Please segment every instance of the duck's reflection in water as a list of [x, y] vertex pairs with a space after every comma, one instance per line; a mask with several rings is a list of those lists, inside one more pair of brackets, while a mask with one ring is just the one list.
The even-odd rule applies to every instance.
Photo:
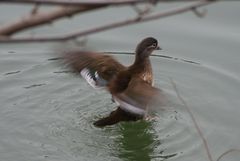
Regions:
[[157, 138], [156, 137], [153, 132], [151, 123], [142, 121], [138, 121], [140, 122], [125, 122], [120, 124], [119, 132], [120, 137], [116, 140], [116, 144], [117, 143], [119, 148], [118, 150], [118, 154], [119, 158], [120, 158], [127, 161], [138, 161], [142, 160], [146, 161], [151, 160], [151, 156], [153, 153], [155, 145], [156, 146], [160, 145], [160, 141], [155, 139]]
[[174, 157], [177, 154], [167, 155], [162, 154], [164, 153], [163, 148], [160, 151], [161, 142], [158, 137], [155, 133], [153, 126], [153, 123], [144, 121], [140, 121], [136, 122], [124, 122], [120, 124], [119, 133], [120, 137], [115, 141], [118, 145], [118, 157], [125, 161], [140, 161], [161, 160], [165, 160], [168, 158]]

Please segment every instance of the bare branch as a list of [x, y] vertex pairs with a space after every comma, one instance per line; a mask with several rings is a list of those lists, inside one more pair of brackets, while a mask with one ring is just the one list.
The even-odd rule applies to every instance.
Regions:
[[48, 23], [52, 23], [55, 20], [59, 19], [63, 17], [68, 17], [81, 12], [87, 11], [98, 8], [103, 7], [101, 6], [80, 6], [76, 7], [59, 7], [48, 12], [38, 12], [34, 14], [30, 14], [14, 22], [4, 25], [0, 27], [0, 35], [3, 36], [9, 36], [17, 32], [33, 27], [46, 24]]
[[[0, 0], [0, 2], [11, 3], [28, 3], [32, 4], [36, 3], [52, 5], [118, 5], [131, 4], [140, 3], [157, 2], [193, 2], [197, 0], [69, 0], [71, 1], [67, 0]], [[215, 0], [208, 0], [211, 1], [217, 1]], [[230, 0], [232, 1], [237, 1], [235, 0]]]
[[[83, 12], [89, 10], [103, 7], [108, 5], [109, 2], [109, 4], [118, 2], [119, 3], [130, 3], [135, 1], [133, 0], [122, 0], [108, 1], [104, 0], [100, 1], [101, 0], [95, 1], [80, 1], [70, 0], [72, 1], [64, 0], [16, 0], [10, 1], [0, 0], [0, 2], [6, 2], [31, 3], [35, 5], [33, 9], [31, 14], [17, 20], [18, 21], [10, 22], [10, 23], [3, 26], [0, 26], [0, 35], [3, 36], [11, 36], [11, 35], [26, 29], [41, 25], [52, 23], [55, 20], [59, 19], [63, 17], [70, 16], [80, 12]], [[36, 12], [38, 9], [37, 5], [38, 6], [43, 3], [47, 3], [47, 4], [51, 3], [55, 4], [65, 4], [69, 5], [65, 8], [61, 7], [55, 10], [53, 10], [49, 12]], [[141, 1], [137, 1], [137, 3], [142, 2], [143, 2], [155, 3], [156, 0], [139, 0]], [[70, 9], [69, 4], [75, 4], [75, 3], [79, 5], [79, 6], [71, 8]], [[93, 5], [88, 5], [91, 4]]]
[[[72, 1], [64, 0], [9, 0], [0, 0], [0, 2], [11, 3], [29, 3], [31, 4], [38, 3], [50, 5], [119, 5], [130, 4], [141, 3], [145, 3], [153, 0], [81, 0], [82, 1], [76, 0], [70, 0]], [[154, 0], [154, 1], [165, 1], [171, 2], [168, 0]], [[190, 1], [192, 0], [187, 0]]]
[[214, 2], [213, 1], [203, 0], [199, 0], [199, 1], [190, 5], [185, 5], [185, 6], [169, 10], [164, 12], [160, 12], [155, 14], [149, 15], [142, 17], [139, 20], [139, 16], [134, 18], [109, 24], [108, 24], [94, 28], [82, 31], [77, 31], [63, 35], [48, 36], [28, 37], [9, 38], [7, 37], [0, 37], [0, 42], [30, 42], [49, 41], [63, 41], [92, 34], [95, 33], [119, 27], [138, 23], [143, 22], [154, 20], [171, 16], [189, 11], [192, 11], [193, 8], [197, 8], [203, 6], [204, 6]]

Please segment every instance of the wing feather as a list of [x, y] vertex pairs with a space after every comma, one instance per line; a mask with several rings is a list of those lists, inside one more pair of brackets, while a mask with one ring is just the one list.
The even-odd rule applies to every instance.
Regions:
[[115, 75], [121, 71], [126, 69], [126, 67], [121, 64], [111, 56], [103, 53], [90, 52], [86, 51], [71, 51], [64, 53], [63, 58], [64, 56], [64, 63], [68, 65], [73, 71], [80, 74], [92, 87], [96, 88], [101, 87], [105, 87], [108, 83]]
[[114, 99], [119, 105], [122, 109], [128, 112], [142, 116], [146, 114], [149, 107], [152, 106], [158, 106], [163, 103], [163, 95], [160, 89], [153, 87], [149, 84], [140, 78], [139, 77], [135, 77], [134, 79], [133, 77], [129, 83], [128, 87], [124, 92], [117, 94], [114, 95]]

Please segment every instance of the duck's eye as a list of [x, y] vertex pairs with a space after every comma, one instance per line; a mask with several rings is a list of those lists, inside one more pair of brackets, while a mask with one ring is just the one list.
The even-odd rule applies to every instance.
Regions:
[[158, 44], [154, 43], [153, 42], [152, 47], [156, 47], [157, 45]]

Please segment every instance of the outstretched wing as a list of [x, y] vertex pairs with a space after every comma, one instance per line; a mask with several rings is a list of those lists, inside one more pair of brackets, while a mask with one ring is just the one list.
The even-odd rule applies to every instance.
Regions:
[[111, 56], [100, 53], [91, 52], [83, 51], [70, 51], [72, 52], [68, 52], [64, 53], [64, 63], [65, 63], [72, 68], [74, 72], [79, 73], [92, 87], [97, 88], [101, 87], [105, 87], [108, 83], [118, 72], [126, 69], [126, 67], [121, 64]]
[[113, 94], [114, 100], [119, 104], [120, 108], [130, 113], [137, 115], [143, 116], [147, 113], [148, 107], [153, 106], [157, 106], [161, 105], [164, 101], [164, 96], [160, 90], [154, 87], [153, 87], [140, 78], [138, 77], [133, 77], [129, 83], [128, 87], [124, 92], [117, 94]]

